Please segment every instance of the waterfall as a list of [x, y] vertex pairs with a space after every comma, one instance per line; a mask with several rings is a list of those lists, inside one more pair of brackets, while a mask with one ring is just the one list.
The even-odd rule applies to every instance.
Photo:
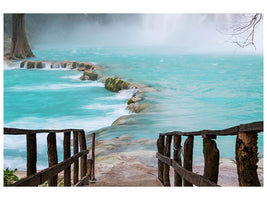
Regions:
[[[233, 45], [234, 39], [240, 39], [244, 38], [244, 35], [234, 37], [231, 35], [233, 32], [233, 27], [237, 25], [241, 25], [249, 19], [254, 14], [143, 14], [141, 22], [141, 30], [143, 38], [148, 44], [165, 45], [175, 46], [184, 50], [214, 51], [215, 50], [236, 50], [237, 45]], [[261, 22], [255, 33], [255, 40], [257, 48], [261, 50], [263, 45], [262, 40], [263, 31], [262, 30], [262, 24]], [[253, 47], [248, 49], [256, 51]]]

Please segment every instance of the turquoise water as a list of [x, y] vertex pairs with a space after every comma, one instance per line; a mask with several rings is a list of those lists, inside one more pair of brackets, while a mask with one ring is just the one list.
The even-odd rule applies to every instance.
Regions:
[[[18, 65], [12, 69], [5, 67], [4, 74], [4, 127], [10, 127], [34, 129], [39, 128], [82, 128], [89, 132], [97, 130], [96, 139], [111, 139], [124, 135], [131, 135], [134, 140], [144, 138], [156, 139], [159, 133], [176, 130], [184, 131], [208, 129], [222, 129], [244, 123], [263, 120], [263, 55], [221, 55], [181, 54], [179, 50], [174, 48], [136, 47], [125, 47], [67, 48], [61, 49], [52, 49], [44, 48], [33, 51], [36, 56], [34, 60], [62, 61], [66, 60], [94, 62], [105, 67], [98, 72], [102, 78], [116, 75], [128, 81], [147, 85], [153, 87], [156, 91], [143, 93], [144, 99], [141, 103], [149, 103], [150, 107], [141, 113], [132, 114], [125, 110], [128, 100], [134, 91], [123, 91], [118, 94], [110, 92], [104, 89], [104, 84], [99, 81], [79, 81], [81, 73], [73, 70], [32, 70], [18, 69]], [[25, 136], [16, 137], [12, 136], [4, 136], [4, 165], [8, 167], [25, 169]], [[217, 139], [221, 157], [234, 157], [235, 137], [228, 136]], [[45, 144], [46, 140], [45, 135], [40, 135], [38, 147], [38, 167], [42, 168], [47, 165]], [[202, 146], [200, 137], [196, 137], [194, 153], [197, 159], [202, 156]], [[128, 123], [118, 126], [110, 126], [117, 118], [126, 114]], [[259, 135], [259, 152], [263, 155], [263, 134]], [[140, 146], [140, 149], [155, 149], [155, 146]], [[62, 148], [62, 135], [58, 139], [58, 143]], [[61, 151], [59, 160], [63, 159]]]

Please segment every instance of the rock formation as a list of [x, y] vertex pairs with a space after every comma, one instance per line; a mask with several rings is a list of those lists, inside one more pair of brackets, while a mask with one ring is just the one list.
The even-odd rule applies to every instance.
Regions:
[[117, 78], [110, 77], [106, 79], [105, 84], [105, 88], [110, 91], [114, 92], [118, 92], [123, 89], [129, 89], [130, 83], [127, 82]]

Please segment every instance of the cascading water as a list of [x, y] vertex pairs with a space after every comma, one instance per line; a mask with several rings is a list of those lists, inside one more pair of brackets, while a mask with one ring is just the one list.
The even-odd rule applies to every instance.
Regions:
[[181, 49], [182, 51], [191, 53], [224, 52], [237, 51], [262, 53], [262, 23], [258, 23], [255, 33], [255, 37], [254, 39], [257, 47], [256, 52], [253, 46], [246, 49], [241, 49], [233, 43], [235, 38], [246, 40], [244, 34], [239, 36], [233, 35], [233, 29], [238, 26], [242, 26], [254, 15], [252, 14], [243, 15], [245, 14], [143, 14], [141, 22], [140, 38], [144, 38], [146, 44], [153, 45], [174, 46]]

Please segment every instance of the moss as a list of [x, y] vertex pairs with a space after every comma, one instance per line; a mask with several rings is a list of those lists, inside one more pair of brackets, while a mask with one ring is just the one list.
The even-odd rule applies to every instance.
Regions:
[[33, 69], [35, 66], [34, 62], [29, 61], [27, 64], [27, 69]]
[[16, 54], [15, 57], [18, 58], [22, 59], [23, 58], [21, 54]]
[[25, 64], [25, 61], [24, 61], [20, 63], [20, 68], [23, 68]]
[[64, 63], [63, 66], [63, 68], [66, 68], [67, 67], [67, 63]]
[[86, 80], [86, 77], [84, 75], [79, 78], [82, 80]]
[[84, 63], [80, 63], [79, 66], [79, 68], [83, 68], [85, 66]]
[[39, 68], [43, 68], [42, 62], [38, 62], [36, 67]]
[[132, 98], [130, 98], [127, 103], [128, 105], [132, 103], [134, 103], [134, 102]]
[[75, 62], [72, 63], [72, 68], [76, 68], [77, 63]]
[[117, 78], [108, 77], [110, 78], [106, 79], [105, 84], [105, 88], [111, 91], [116, 92], [117, 92], [123, 89], [128, 89], [129, 83], [126, 82], [122, 80], [118, 80]]
[[84, 76], [88, 76], [89, 78], [89, 80], [97, 80], [98, 74], [86, 71], [84, 72]]
[[86, 64], [85, 67], [85, 69], [89, 70], [90, 68], [91, 70], [91, 66], [88, 64]]

